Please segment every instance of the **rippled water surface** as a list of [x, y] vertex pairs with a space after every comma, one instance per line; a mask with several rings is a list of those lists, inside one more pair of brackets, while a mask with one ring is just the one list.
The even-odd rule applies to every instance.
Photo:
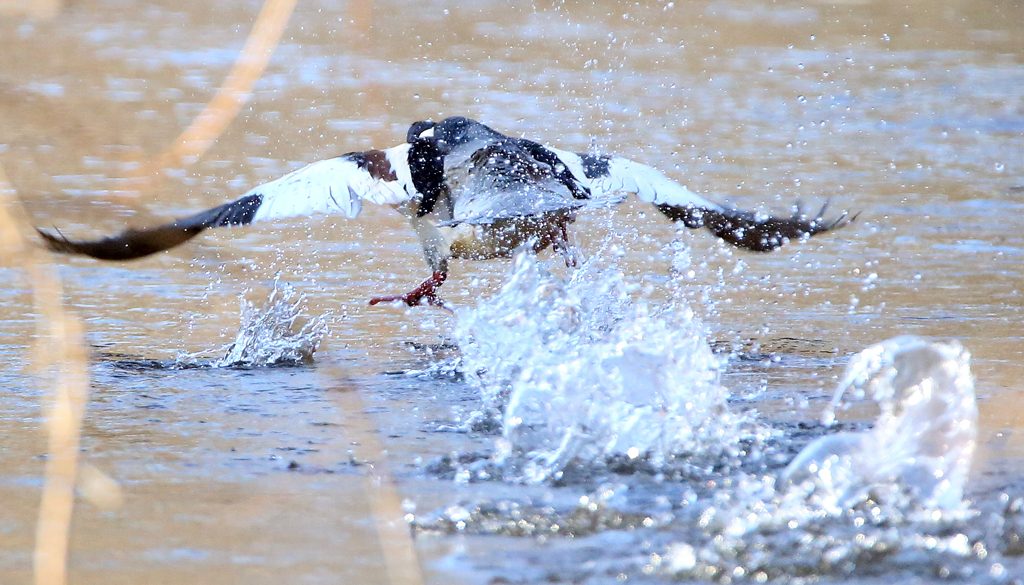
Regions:
[[[121, 484], [124, 504], [111, 510], [82, 501], [75, 510], [70, 565], [74, 583], [366, 583], [416, 581], [395, 550], [411, 540], [426, 582], [481, 583], [586, 582], [1009, 582], [1024, 574], [1024, 412], [1019, 406], [1024, 364], [1024, 8], [1017, 2], [573, 2], [421, 4], [300, 2], [250, 101], [209, 151], [190, 166], [156, 171], [152, 164], [212, 98], [241, 49], [261, 3], [126, 2], [0, 3], [0, 165], [36, 223], [84, 238], [221, 203], [306, 161], [400, 141], [411, 120], [467, 114], [506, 132], [573, 149], [614, 152], [657, 166], [702, 194], [758, 209], [781, 209], [798, 200], [863, 211], [853, 226], [764, 256], [732, 251], [703, 232], [679, 230], [638, 203], [579, 219], [574, 238], [587, 261], [575, 272], [548, 254], [509, 261], [458, 262], [442, 293], [454, 309], [367, 307], [370, 296], [403, 292], [427, 275], [418, 244], [402, 218], [388, 209], [367, 209], [357, 222], [331, 218], [212, 233], [165, 254], [128, 264], [59, 258], [68, 304], [86, 321], [93, 377], [81, 456]], [[0, 498], [0, 583], [28, 583], [45, 451], [39, 374], [30, 367], [36, 315], [16, 260], [0, 255]], [[821, 422], [834, 406], [838, 423]]]

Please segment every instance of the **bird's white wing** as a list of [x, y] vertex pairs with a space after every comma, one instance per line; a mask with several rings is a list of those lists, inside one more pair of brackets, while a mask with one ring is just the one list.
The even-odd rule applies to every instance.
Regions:
[[815, 215], [807, 215], [798, 205], [791, 216], [773, 216], [725, 206], [702, 197], [652, 167], [621, 157], [575, 153], [547, 147], [558, 156], [570, 171], [588, 186], [592, 198], [597, 202], [618, 203], [621, 194], [635, 193], [640, 200], [651, 203], [666, 216], [691, 228], [705, 227], [727, 243], [753, 251], [771, 251], [792, 240], [799, 240], [844, 226], [857, 218], [845, 212], [832, 219], [825, 219], [827, 203]]
[[257, 222], [301, 216], [314, 216], [340, 214], [352, 219], [358, 216], [364, 201], [379, 204], [399, 204], [412, 198], [416, 193], [410, 177], [407, 159], [409, 144], [405, 144], [388, 149], [353, 153], [312, 163], [249, 191], [239, 201], [249, 197], [261, 197], [260, 204], [255, 208], [251, 222]]
[[96, 240], [77, 241], [38, 229], [49, 249], [62, 253], [80, 254], [106, 260], [125, 260], [143, 257], [182, 244], [208, 228], [241, 225], [300, 216], [305, 217], [334, 214], [353, 218], [359, 215], [364, 201], [380, 204], [399, 204], [419, 196], [411, 181], [407, 158], [409, 145], [405, 144], [388, 149], [351, 153], [307, 165], [280, 178], [254, 188], [238, 199], [175, 221], [155, 227], [128, 230], [116, 235]]
[[576, 153], [548, 147], [564, 162], [571, 172], [590, 188], [591, 195], [596, 201], [609, 200], [614, 203], [620, 201], [622, 195], [633, 193], [642, 201], [658, 205], [689, 206], [711, 210], [723, 210], [723, 206], [699, 196], [685, 186], [671, 179], [655, 168], [622, 157]]

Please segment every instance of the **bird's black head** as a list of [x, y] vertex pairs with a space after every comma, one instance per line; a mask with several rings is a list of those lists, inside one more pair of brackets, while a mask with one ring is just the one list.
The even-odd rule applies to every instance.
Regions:
[[500, 140], [506, 137], [478, 121], [460, 116], [446, 118], [433, 127], [433, 137], [437, 140], [439, 148], [446, 153], [458, 146], [481, 140]]
[[413, 123], [410, 127], [407, 133], [407, 142], [411, 144], [416, 140], [422, 138], [426, 138], [433, 135], [429, 132], [427, 137], [422, 134], [434, 128], [437, 124], [435, 122], [427, 120], [429, 121], [418, 121]]
[[447, 118], [437, 123], [430, 121], [417, 121], [412, 124], [407, 133], [407, 143], [412, 143], [419, 140], [431, 140], [441, 154], [448, 154], [452, 149], [465, 144], [480, 141], [496, 141], [505, 139], [505, 136], [483, 124], [472, 119], [460, 116]]

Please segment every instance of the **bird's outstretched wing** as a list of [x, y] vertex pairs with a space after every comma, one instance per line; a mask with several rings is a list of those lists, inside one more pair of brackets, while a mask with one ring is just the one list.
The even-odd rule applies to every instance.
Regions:
[[234, 201], [155, 227], [128, 230], [116, 235], [95, 240], [70, 240], [61, 233], [38, 230], [47, 246], [55, 252], [85, 255], [104, 260], [128, 260], [144, 257], [182, 244], [208, 228], [242, 225], [291, 217], [336, 214], [354, 218], [360, 213], [363, 200], [379, 204], [399, 204], [418, 196], [412, 184], [407, 161], [408, 143], [388, 149], [351, 153], [309, 164], [280, 178], [257, 187]]
[[553, 149], [575, 175], [586, 177], [592, 198], [596, 201], [618, 202], [622, 193], [635, 193], [641, 200], [652, 204], [666, 216], [691, 228], [705, 228], [732, 245], [754, 251], [770, 251], [780, 247], [790, 241], [803, 239], [847, 225], [857, 218], [845, 212], [831, 218], [826, 218], [827, 202], [816, 214], [808, 215], [797, 205], [792, 215], [783, 217], [761, 214], [725, 206], [704, 198], [668, 177], [655, 168], [620, 157], [577, 153]]

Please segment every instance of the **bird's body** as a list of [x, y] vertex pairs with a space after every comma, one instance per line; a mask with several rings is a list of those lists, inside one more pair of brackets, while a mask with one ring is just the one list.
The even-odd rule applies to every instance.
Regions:
[[355, 219], [365, 202], [390, 205], [408, 218], [420, 241], [433, 276], [408, 294], [374, 298], [370, 304], [386, 301], [440, 304], [435, 291], [447, 278], [449, 258], [477, 260], [509, 256], [523, 246], [538, 252], [551, 246], [573, 264], [567, 229], [581, 210], [621, 202], [624, 193], [634, 193], [672, 219], [692, 228], [705, 227], [730, 244], [756, 251], [772, 250], [792, 239], [805, 238], [849, 223], [846, 214], [827, 222], [822, 216], [824, 209], [811, 219], [798, 213], [790, 217], [761, 216], [723, 206], [703, 198], [653, 168], [624, 158], [575, 153], [507, 136], [469, 118], [455, 117], [438, 122], [415, 122], [409, 129], [406, 143], [387, 149], [351, 153], [314, 163], [253, 189], [235, 201], [153, 228], [131, 229], [115, 236], [91, 241], [75, 241], [39, 230], [47, 245], [55, 251], [82, 254], [105, 260], [127, 260], [146, 256], [182, 244], [207, 228], [273, 221], [300, 216], [339, 215]]

